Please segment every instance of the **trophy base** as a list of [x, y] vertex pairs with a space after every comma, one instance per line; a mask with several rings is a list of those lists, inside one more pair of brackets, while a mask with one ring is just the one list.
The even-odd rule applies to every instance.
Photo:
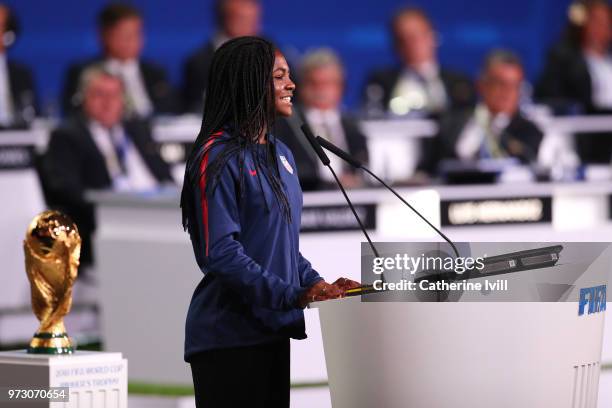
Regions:
[[52, 355], [71, 354], [75, 352], [70, 339], [66, 333], [58, 333], [38, 332], [33, 337], [27, 350], [27, 353], [32, 354], [43, 354]]

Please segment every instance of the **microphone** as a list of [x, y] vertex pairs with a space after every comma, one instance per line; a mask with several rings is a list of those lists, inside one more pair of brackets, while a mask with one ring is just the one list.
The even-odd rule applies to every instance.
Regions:
[[[321, 161], [331, 172], [342, 193], [359, 225], [362, 232], [366, 238], [372, 251], [377, 258], [381, 258], [379, 254], [356, 211], [343, 186], [332, 167], [329, 158], [321, 147], [317, 140], [307, 125], [303, 124], [300, 128]], [[384, 276], [381, 275], [381, 278], [384, 282]]]
[[[323, 164], [331, 169], [330, 160], [323, 149], [322, 149], [320, 144], [319, 144], [309, 128], [305, 123], [300, 128], [306, 137], [311, 146]], [[332, 171], [333, 173], [333, 168]]]
[[350, 155], [346, 152], [325, 139], [319, 136], [317, 136], [316, 140], [320, 146], [322, 146], [326, 149], [347, 162], [351, 165], [356, 168], [362, 168], [362, 163]]
[[323, 147], [347, 162], [354, 167], [361, 169], [370, 175], [390, 191], [435, 231], [450, 245], [457, 257], [460, 257], [459, 253], [454, 243], [443, 233], [428, 220], [402, 197], [399, 193], [361, 163], [346, 152], [320, 136], [317, 136], [315, 142], [318, 142], [319, 148]]

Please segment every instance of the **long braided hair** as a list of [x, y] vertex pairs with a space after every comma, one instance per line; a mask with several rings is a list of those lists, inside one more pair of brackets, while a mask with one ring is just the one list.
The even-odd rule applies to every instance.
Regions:
[[[203, 117], [201, 128], [187, 161], [181, 198], [182, 224], [196, 244], [200, 244], [199, 229], [193, 223], [195, 219], [194, 191], [203, 176], [206, 181], [206, 190], [203, 194], [213, 192], [219, 182], [223, 168], [231, 158], [237, 156], [239, 161], [239, 189], [240, 198], [244, 193], [244, 171], [245, 153], [250, 150], [254, 163], [260, 188], [263, 195], [263, 189], [260, 172], [268, 179], [285, 220], [291, 221], [290, 205], [281, 183], [275, 154], [269, 152], [271, 148], [268, 138], [268, 132], [275, 120], [273, 70], [276, 48], [267, 40], [257, 37], [239, 37], [226, 42], [214, 53], [209, 73]], [[223, 145], [221, 150], [206, 166], [203, 173], [200, 168], [201, 161], [215, 145]], [[266, 153], [263, 159], [257, 150], [260, 136], [265, 131]], [[230, 137], [219, 138], [214, 135], [225, 129]]]

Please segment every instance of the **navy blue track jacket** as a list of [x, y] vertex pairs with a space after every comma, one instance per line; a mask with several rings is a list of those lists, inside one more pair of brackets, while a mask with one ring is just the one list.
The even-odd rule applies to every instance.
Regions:
[[[239, 184], [240, 170], [238, 155], [233, 155], [221, 171], [219, 182], [214, 190], [206, 189], [206, 177], [202, 178], [194, 193], [196, 220], [189, 220], [199, 227], [200, 245], [192, 239], [196, 260], [204, 275], [194, 292], [187, 315], [185, 339], [185, 361], [198, 352], [214, 349], [261, 344], [289, 337], [300, 339], [306, 338], [303, 312], [298, 305], [298, 297], [321, 278], [299, 251], [299, 235], [302, 204], [302, 193], [294, 160], [290, 150], [279, 140], [270, 135], [270, 143], [257, 145], [255, 154], [262, 154], [260, 163], [265, 163], [265, 150], [270, 149], [275, 154], [281, 182], [290, 205], [292, 220], [288, 222], [281, 209], [267, 176], [255, 168], [252, 153], [246, 150], [244, 162], [244, 191], [241, 197]], [[204, 156], [200, 167], [204, 175], [206, 167], [223, 148], [223, 144], [213, 144], [212, 149]], [[216, 137], [229, 137], [226, 132]]]

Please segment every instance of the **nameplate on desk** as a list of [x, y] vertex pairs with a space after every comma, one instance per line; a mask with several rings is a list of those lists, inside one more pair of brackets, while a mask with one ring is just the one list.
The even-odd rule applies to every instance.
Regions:
[[9, 170], [29, 168], [33, 165], [33, 161], [34, 147], [26, 145], [2, 145], [0, 148], [0, 170]]
[[519, 224], [548, 223], [552, 221], [552, 197], [513, 197], [511, 198], [481, 198], [470, 200], [442, 200], [441, 205], [441, 220], [442, 226], [498, 225], [505, 224]]
[[[301, 222], [301, 232], [344, 231], [360, 230], [359, 225], [351, 211], [349, 205], [337, 205], [333, 206], [305, 206], [302, 211]], [[366, 229], [376, 229], [376, 204], [354, 204], [355, 209], [362, 222]]]

